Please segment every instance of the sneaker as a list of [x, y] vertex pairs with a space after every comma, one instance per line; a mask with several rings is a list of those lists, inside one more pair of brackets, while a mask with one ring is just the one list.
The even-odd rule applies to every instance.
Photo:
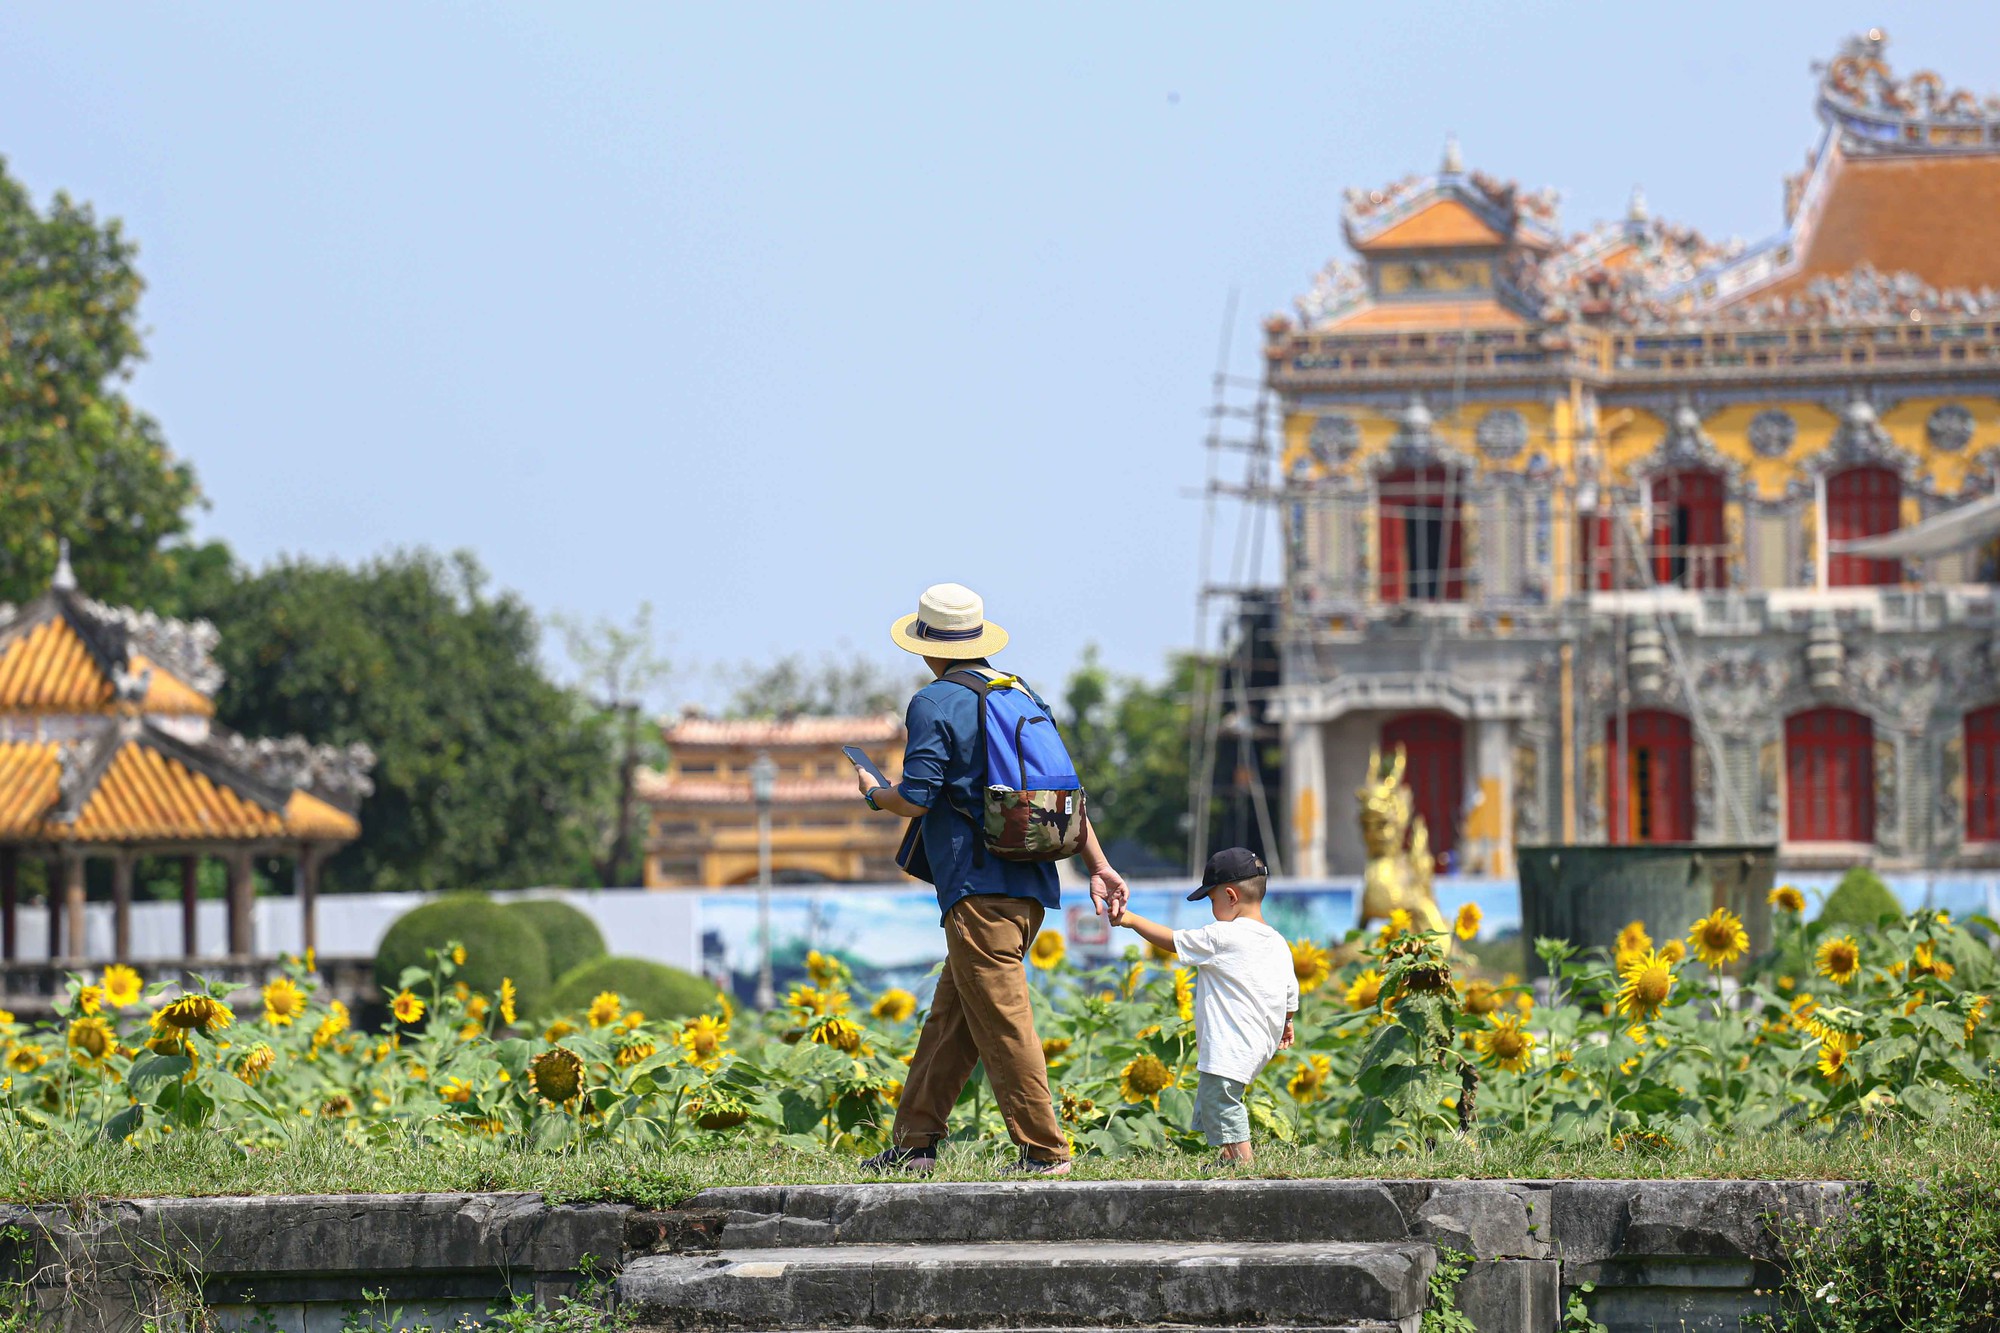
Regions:
[[906, 1149], [891, 1145], [880, 1153], [861, 1162], [860, 1170], [876, 1174], [892, 1174], [929, 1175], [937, 1166], [936, 1148]]
[[1072, 1169], [1072, 1162], [1068, 1159], [1052, 1162], [1044, 1161], [1023, 1155], [1016, 1163], [1002, 1168], [1002, 1174], [1010, 1175], [1043, 1177], [1068, 1175]]

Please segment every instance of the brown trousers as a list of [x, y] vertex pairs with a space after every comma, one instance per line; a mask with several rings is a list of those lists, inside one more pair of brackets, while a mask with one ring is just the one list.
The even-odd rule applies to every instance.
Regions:
[[982, 1062], [1012, 1140], [1031, 1158], [1052, 1163], [1072, 1156], [1052, 1105], [1045, 1059], [1033, 1022], [1024, 959], [1041, 926], [1045, 909], [1032, 899], [975, 894], [955, 904], [946, 917], [947, 955], [901, 1096], [892, 1136], [897, 1147], [925, 1148], [946, 1137], [948, 1117], [976, 1064]]

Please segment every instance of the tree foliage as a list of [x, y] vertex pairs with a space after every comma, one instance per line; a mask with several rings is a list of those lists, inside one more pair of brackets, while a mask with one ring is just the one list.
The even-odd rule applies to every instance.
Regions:
[[650, 698], [671, 674], [671, 664], [656, 652], [651, 603], [642, 603], [629, 627], [602, 618], [588, 623], [564, 615], [553, 618], [563, 637], [568, 656], [582, 674], [581, 689], [599, 724], [616, 736], [619, 749], [614, 793], [602, 825], [592, 836], [592, 855], [597, 885], [604, 887], [638, 884], [643, 880], [643, 849], [637, 831], [636, 776], [641, 763], [663, 763], [666, 750], [646, 709]]
[[353, 567], [288, 558], [208, 592], [209, 603], [187, 608], [214, 621], [222, 634], [218, 655], [229, 677], [217, 701], [222, 722], [251, 736], [299, 733], [318, 743], [367, 743], [378, 755], [374, 791], [360, 810], [364, 836], [328, 862], [326, 884], [332, 890], [451, 890], [578, 882], [590, 873], [589, 830], [609, 801], [614, 767], [611, 737], [574, 694], [547, 679], [539, 663], [537, 625], [531, 611], [512, 593], [491, 593], [474, 557], [405, 550]]
[[928, 678], [917, 673], [898, 673], [865, 656], [842, 659], [829, 653], [816, 665], [801, 655], [788, 655], [765, 667], [746, 665], [739, 668], [740, 680], [734, 690], [726, 715], [739, 718], [765, 718], [797, 715], [816, 716], [859, 716], [887, 712], [900, 714], [910, 697]]
[[1102, 666], [1092, 645], [1068, 681], [1063, 700], [1063, 734], [1088, 791], [1099, 836], [1107, 841], [1133, 839], [1162, 858], [1180, 864], [1186, 861], [1189, 782], [1189, 729], [1200, 666], [1190, 654], [1172, 658], [1166, 678], [1158, 682], [1116, 676]]
[[136, 248], [115, 219], [100, 222], [91, 207], [58, 191], [44, 211], [0, 161], [0, 402], [0, 600], [19, 601], [42, 591], [55, 567], [59, 538], [69, 538], [80, 584], [94, 595], [113, 601], [141, 601], [182, 576], [179, 563], [198, 558], [196, 549], [165, 544], [187, 530], [189, 512], [199, 499], [192, 468], [172, 455], [156, 422], [134, 408], [118, 388], [144, 354], [136, 313], [144, 284], [135, 266]]

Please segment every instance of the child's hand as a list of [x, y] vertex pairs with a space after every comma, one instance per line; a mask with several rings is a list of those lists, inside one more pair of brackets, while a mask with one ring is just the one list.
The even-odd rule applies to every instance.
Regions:
[[1290, 1049], [1294, 1044], [1295, 1039], [1293, 1021], [1289, 1017], [1285, 1024], [1278, 1046], [1280, 1050]]
[[1122, 926], [1126, 912], [1124, 904], [1114, 899], [1106, 903], [1106, 913], [1109, 924], [1115, 927]]

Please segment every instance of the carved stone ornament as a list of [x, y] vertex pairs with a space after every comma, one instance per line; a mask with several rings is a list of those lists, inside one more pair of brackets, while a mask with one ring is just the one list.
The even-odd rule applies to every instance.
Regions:
[[1525, 447], [1529, 437], [1529, 427], [1522, 413], [1510, 408], [1500, 408], [1486, 413], [1477, 424], [1475, 435], [1479, 448], [1495, 461], [1506, 462], [1518, 456]]
[[1951, 403], [1940, 406], [1931, 413], [1926, 423], [1926, 434], [1931, 447], [1940, 452], [1955, 453], [1965, 448], [1974, 434], [1975, 424], [1972, 412], [1961, 404]]
[[1668, 429], [1658, 446], [1634, 470], [1635, 479], [1639, 480], [1666, 473], [1687, 470], [1705, 470], [1721, 474], [1733, 487], [1740, 477], [1741, 469], [1738, 463], [1721, 452], [1703, 428], [1699, 411], [1684, 397], [1668, 416]]
[[1773, 654], [1745, 650], [1707, 655], [1698, 665], [1696, 691], [1707, 714], [1730, 731], [1742, 730], [1752, 719], [1770, 717], [1791, 685], [1791, 668], [1787, 662]]
[[1326, 414], [1315, 419], [1308, 441], [1309, 450], [1323, 465], [1333, 467], [1343, 464], [1356, 452], [1360, 443], [1360, 429], [1353, 419], [1341, 414]]
[[1780, 409], [1768, 409], [1757, 414], [1748, 427], [1748, 438], [1753, 451], [1762, 458], [1778, 458], [1788, 453], [1796, 440], [1797, 424], [1790, 414]]

